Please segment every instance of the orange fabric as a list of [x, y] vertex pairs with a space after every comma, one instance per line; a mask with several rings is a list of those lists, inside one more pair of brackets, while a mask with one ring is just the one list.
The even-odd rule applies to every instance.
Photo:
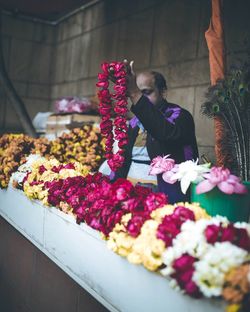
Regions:
[[224, 58], [224, 45], [223, 30], [222, 19], [221, 14], [222, 0], [212, 0], [212, 15], [209, 27], [205, 34], [206, 39], [209, 51], [210, 75], [211, 84], [214, 85], [218, 79], [224, 78], [225, 67]]
[[[212, 0], [212, 15], [209, 27], [205, 34], [206, 39], [209, 51], [210, 76], [211, 84], [213, 85], [220, 79], [224, 78], [225, 68], [224, 45], [223, 27], [222, 18], [222, 6], [223, 0]], [[215, 153], [216, 157], [217, 165], [222, 166], [226, 163], [225, 154], [224, 156], [221, 150], [222, 133], [223, 133], [221, 120], [219, 118], [215, 118]]]

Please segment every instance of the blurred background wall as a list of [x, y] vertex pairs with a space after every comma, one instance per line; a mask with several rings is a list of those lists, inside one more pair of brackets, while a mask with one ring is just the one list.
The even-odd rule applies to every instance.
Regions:
[[[190, 111], [194, 117], [200, 154], [206, 154], [210, 159], [214, 159], [214, 137], [213, 122], [200, 115], [200, 107], [204, 100], [204, 95], [210, 83], [209, 76], [208, 50], [205, 40], [204, 33], [208, 27], [211, 14], [211, 0], [101, 0], [94, 3], [57, 23], [50, 24], [6, 14], [3, 15], [3, 40], [5, 60], [7, 70], [17, 90], [24, 101], [31, 118], [35, 116], [37, 112], [49, 111], [52, 107], [53, 101], [59, 97], [71, 95], [82, 96], [93, 96], [96, 92], [95, 84], [101, 61], [121, 60], [126, 59], [135, 61], [135, 67], [136, 71], [151, 69], [156, 70], [164, 74], [167, 79], [168, 88], [168, 100], [179, 104]], [[249, 0], [226, 0], [224, 4], [224, 15], [227, 62], [228, 66], [238, 59], [246, 59], [246, 47], [245, 42], [250, 36], [250, 21], [249, 17], [250, 5]], [[22, 131], [21, 124], [0, 86], [0, 132]]]

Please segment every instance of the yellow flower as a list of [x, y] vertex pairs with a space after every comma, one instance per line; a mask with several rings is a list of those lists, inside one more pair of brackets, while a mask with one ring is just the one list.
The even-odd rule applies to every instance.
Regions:
[[173, 205], [166, 205], [164, 206], [153, 211], [152, 210], [151, 217], [152, 218], [158, 222], [161, 223], [163, 218], [167, 215], [168, 215], [172, 214], [175, 208]]
[[190, 203], [184, 202], [186, 203], [180, 202], [178, 203], [173, 204], [175, 205], [166, 205], [153, 211], [151, 214], [151, 218], [152, 218], [160, 223], [165, 216], [173, 213], [175, 208], [178, 206], [182, 206], [191, 210], [192, 210], [195, 216], [195, 220], [203, 219], [201, 218], [207, 219], [211, 218], [204, 209], [200, 207], [198, 203]]
[[45, 199], [46, 202], [48, 195], [48, 190], [43, 190], [41, 186], [41, 189], [38, 194], [38, 198], [37, 196], [38, 199], [43, 201]]
[[237, 304], [230, 304], [232, 305], [228, 305], [226, 308], [226, 312], [238, 312], [241, 307], [241, 305]]
[[126, 226], [128, 222], [131, 218], [131, 213], [130, 213], [123, 216], [120, 223], [116, 224], [112, 232], [110, 232], [108, 237], [107, 238], [107, 247], [123, 257], [125, 257], [131, 252], [133, 244], [135, 239], [129, 235], [126, 231]]
[[[61, 169], [58, 173], [51, 170], [54, 166], [58, 166], [62, 164], [57, 160], [53, 158], [49, 159], [42, 158], [34, 162], [32, 166], [32, 170], [28, 177], [27, 181], [24, 184], [24, 191], [26, 195], [30, 198], [37, 199], [41, 200], [44, 204], [48, 205], [48, 191], [44, 187], [44, 183], [54, 181], [54, 180], [65, 179], [69, 177], [82, 176], [86, 176], [88, 173], [87, 167], [77, 162], [74, 163], [75, 169]], [[39, 169], [42, 164], [46, 170], [40, 174]], [[40, 182], [40, 184], [35, 185], [31, 186], [32, 182]]]
[[157, 239], [156, 234], [157, 229], [159, 224], [156, 220], [147, 220], [142, 227], [140, 235], [136, 238], [133, 244], [132, 248], [132, 252], [127, 257], [129, 262], [138, 264], [141, 263], [149, 270], [154, 271], [158, 269], [162, 264], [162, 255], [166, 248], [164, 242], [161, 240]]

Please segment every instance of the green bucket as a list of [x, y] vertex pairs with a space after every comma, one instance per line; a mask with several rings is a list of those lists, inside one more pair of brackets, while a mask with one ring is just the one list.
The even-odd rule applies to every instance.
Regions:
[[230, 221], [234, 222], [241, 221], [249, 222], [250, 212], [250, 182], [242, 182], [248, 189], [248, 194], [236, 194], [228, 195], [222, 192], [216, 187], [207, 193], [199, 194], [196, 193], [196, 184], [192, 182], [191, 189], [191, 202], [196, 202], [200, 203], [200, 206], [206, 210], [208, 214], [212, 216], [219, 215], [227, 217]]

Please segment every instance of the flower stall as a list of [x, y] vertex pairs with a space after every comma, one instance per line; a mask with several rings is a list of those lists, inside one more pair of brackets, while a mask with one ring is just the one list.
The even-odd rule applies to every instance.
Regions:
[[[170, 306], [172, 311], [223, 311], [227, 300], [230, 306], [235, 305], [240, 309], [248, 304], [250, 288], [249, 275], [250, 225], [245, 222], [231, 223], [227, 218], [220, 216], [212, 217], [197, 204], [183, 203], [169, 204], [166, 196], [161, 193], [154, 193], [148, 188], [136, 186], [124, 178], [111, 183], [109, 178], [99, 173], [89, 173], [89, 169], [78, 162], [62, 163], [55, 159], [31, 154], [11, 176], [8, 188], [0, 191], [1, 204], [0, 211], [2, 216], [79, 284], [111, 311], [140, 311], [142, 306], [144, 311], [163, 311]], [[159, 165], [158, 161], [169, 161], [168, 157], [152, 161], [152, 167]], [[209, 170], [206, 165], [200, 172], [206, 175]], [[247, 272], [241, 280], [237, 279], [238, 274], [242, 276], [243, 272]], [[175, 166], [163, 166], [171, 171]], [[239, 289], [236, 296], [231, 289]], [[176, 167], [174, 175], [179, 173]]]
[[[114, 182], [96, 170], [105, 156], [113, 173], [122, 166], [124, 159], [124, 147], [127, 143], [127, 128], [125, 116], [127, 110], [125, 69], [123, 63], [113, 62], [101, 65], [103, 72], [98, 75], [101, 121], [100, 130], [92, 126], [75, 129], [51, 142], [45, 139], [33, 139], [24, 135], [3, 135], [0, 140], [0, 214], [22, 234], [108, 309], [112, 311], [167, 311], [193, 311], [218, 312], [223, 310], [245, 312], [250, 303], [250, 246], [249, 195], [248, 184], [242, 184], [240, 180], [227, 169], [203, 164], [190, 160], [177, 165], [171, 155], [159, 156], [152, 160], [149, 175], [161, 175], [164, 181], [171, 184], [179, 182], [183, 193], [187, 192], [192, 183], [192, 199], [202, 204], [181, 202], [170, 205], [166, 194], [153, 192], [150, 188], [136, 185], [125, 179], [119, 179]], [[215, 190], [227, 196], [225, 201], [231, 201], [231, 196], [239, 196], [242, 201], [236, 200], [239, 206], [237, 214], [231, 215], [235, 208], [227, 212], [222, 201], [216, 210], [210, 209], [207, 204], [215, 201], [208, 198], [207, 202], [195, 196], [209, 194]], [[110, 67], [116, 79], [114, 93], [110, 93], [108, 79]], [[118, 141], [119, 150], [114, 155], [113, 150], [114, 138]]]

